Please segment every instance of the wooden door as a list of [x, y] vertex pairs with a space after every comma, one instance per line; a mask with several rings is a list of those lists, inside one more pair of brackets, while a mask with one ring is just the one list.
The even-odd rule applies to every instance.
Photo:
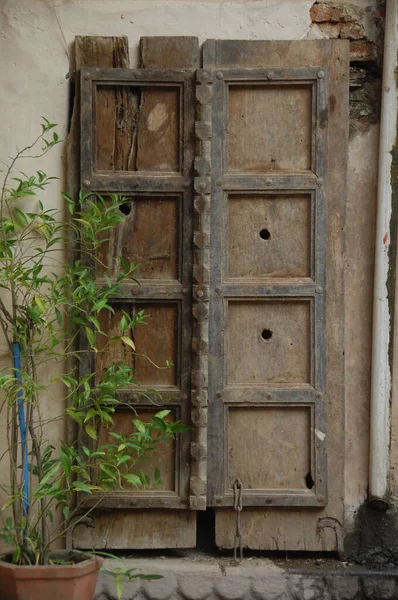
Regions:
[[347, 66], [339, 67], [347, 46], [337, 44], [326, 49], [321, 42], [251, 42], [207, 41], [204, 50], [204, 70], [201, 75], [212, 88], [211, 264], [209, 330], [209, 454], [208, 501], [216, 510], [216, 545], [232, 547], [234, 527], [234, 485], [237, 481], [243, 484], [242, 543], [254, 549], [336, 549], [336, 540], [317, 536], [318, 519], [330, 515], [340, 527], [343, 518], [341, 442], [343, 433], [342, 345], [340, 321], [332, 321], [342, 307], [341, 256], [334, 256], [341, 242], [341, 233], [335, 210], [342, 210], [342, 199], [333, 187], [344, 182], [345, 164], [335, 156], [344, 157], [346, 142], [345, 120], [346, 98], [335, 93], [346, 82]]
[[[142, 393], [152, 386], [175, 417], [191, 423], [192, 429], [159, 458], [165, 484], [161, 490], [116, 492], [101, 506], [113, 513], [99, 513], [94, 531], [85, 530], [78, 545], [100, 547], [105, 535], [108, 547], [121, 548], [187, 547], [195, 545], [195, 511], [213, 507], [216, 515], [216, 545], [231, 549], [235, 531], [234, 484], [238, 478], [243, 483], [242, 544], [254, 549], [291, 550], [335, 550], [343, 519], [344, 476], [343, 239], [347, 132], [348, 45], [345, 41], [253, 42], [208, 40], [203, 47], [203, 69], [193, 72], [198, 62], [197, 40], [186, 38], [144, 38], [145, 69], [91, 69], [82, 71], [82, 186], [105, 193], [120, 192], [130, 198], [126, 223], [114, 233], [102, 261], [106, 264], [121, 254], [143, 265], [137, 273], [141, 286], [124, 286], [124, 296], [114, 307], [135, 311], [144, 308], [151, 317], [149, 325], [134, 332], [136, 344], [158, 364], [173, 359], [174, 368], [160, 372], [142, 359], [131, 357], [143, 387], [120, 392], [144, 417], [154, 410], [153, 398]], [[102, 372], [92, 355], [84, 368]], [[123, 430], [127, 421], [121, 412], [116, 425]], [[322, 534], [325, 523], [334, 526], [331, 536]], [[117, 327], [117, 315], [105, 327]]]

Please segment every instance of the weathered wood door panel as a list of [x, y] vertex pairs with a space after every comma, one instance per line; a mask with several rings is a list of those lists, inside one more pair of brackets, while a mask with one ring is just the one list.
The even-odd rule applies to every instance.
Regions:
[[[325, 504], [327, 495], [325, 392], [326, 353], [325, 324], [325, 248], [326, 218], [325, 195], [327, 111], [327, 68], [280, 68], [272, 70], [228, 69], [217, 72], [213, 84], [212, 227], [211, 285], [215, 292], [211, 307], [211, 330], [210, 393], [213, 400], [210, 410], [210, 421], [217, 431], [212, 440], [212, 476], [209, 481], [209, 500], [212, 505], [233, 506], [233, 486], [236, 478], [242, 479], [245, 490], [245, 504], [253, 506], [297, 505], [318, 506]], [[292, 265], [296, 244], [303, 255], [301, 269]], [[260, 479], [258, 464], [253, 455], [265, 461]], [[272, 464], [278, 469], [280, 485], [271, 474]], [[251, 437], [249, 423], [256, 424]], [[296, 426], [295, 437], [291, 435], [294, 422]], [[243, 226], [237, 226], [237, 214]], [[294, 472], [302, 477], [291, 477]]]
[[232, 547], [235, 530], [233, 483], [239, 478], [243, 484], [242, 536], [245, 546], [260, 549], [336, 549], [336, 540], [317, 536], [318, 519], [328, 516], [342, 523], [343, 444], [342, 273], [342, 218], [344, 211], [348, 56], [346, 43], [209, 41], [204, 44], [204, 77], [212, 91], [211, 263], [209, 329], [209, 414], [208, 501], [216, 510], [216, 544], [221, 547]]
[[[120, 192], [127, 199], [121, 209], [126, 215], [126, 220], [112, 231], [108, 241], [100, 247], [99, 264], [95, 273], [97, 284], [105, 283], [105, 277], [116, 277], [121, 257], [140, 265], [136, 273], [139, 284], [125, 282], [121, 287], [123, 296], [113, 301], [114, 315], [107, 314], [100, 320], [103, 331], [118, 331], [123, 313], [146, 312], [146, 323], [138, 324], [129, 334], [135, 345], [136, 352], [124, 344], [114, 343], [103, 349], [98, 338], [98, 352], [83, 365], [83, 369], [94, 370], [99, 380], [110, 365], [120, 360], [133, 367], [137, 383], [130, 389], [120, 389], [119, 396], [144, 419], [148, 419], [162, 407], [171, 409], [171, 418], [190, 422], [191, 414], [189, 394], [191, 383], [192, 310], [190, 292], [192, 281], [192, 195], [194, 88], [194, 71], [112, 69], [88, 68], [81, 70], [81, 177], [83, 187], [105, 194]], [[189, 509], [191, 467], [190, 450], [191, 431], [180, 436], [166, 448], [159, 448], [150, 459], [137, 467], [152, 476], [156, 466], [161, 469], [162, 485], [151, 489], [134, 490], [128, 488], [114, 492], [101, 502], [101, 508], [152, 508]], [[113, 432], [127, 432], [132, 428], [131, 409], [116, 412]], [[104, 442], [110, 433], [105, 429], [99, 433], [99, 439]], [[99, 500], [94, 495], [89, 501], [95, 503]]]

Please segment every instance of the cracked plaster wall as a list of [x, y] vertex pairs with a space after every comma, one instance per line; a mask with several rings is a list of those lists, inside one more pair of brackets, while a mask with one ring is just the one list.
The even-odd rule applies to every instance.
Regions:
[[[68, 83], [69, 55], [75, 35], [126, 35], [129, 39], [132, 66], [136, 66], [139, 38], [148, 35], [197, 35], [201, 43], [208, 38], [273, 39], [301, 39], [335, 36], [336, 27], [329, 21], [314, 21], [314, 3], [301, 0], [255, 0], [222, 2], [218, 0], [132, 0], [3, 0], [0, 4], [0, 54], [2, 58], [2, 84], [0, 88], [1, 121], [0, 126], [0, 159], [4, 160], [36, 134], [41, 114], [60, 124], [60, 135], [66, 136], [68, 109]], [[348, 524], [358, 507], [366, 499], [368, 463], [368, 437], [373, 259], [373, 240], [376, 194], [378, 132], [377, 90], [371, 89], [376, 98], [369, 101], [375, 112], [361, 115], [361, 108], [353, 115], [349, 147], [347, 216], [346, 227], [346, 445], [345, 496]], [[357, 0], [355, 4], [344, 2], [338, 3], [357, 17], [352, 29], [352, 43], [365, 41], [376, 45], [376, 59], [357, 61], [360, 81], [362, 67], [366, 79], [377, 67], [380, 56], [382, 8], [376, 0]], [[60, 206], [60, 190], [64, 188], [63, 147], [58, 147], [36, 166], [61, 179], [42, 195], [54, 206]], [[0, 465], [0, 477], [6, 477], [5, 467]], [[6, 349], [0, 344], [0, 361]], [[57, 437], [63, 433], [58, 428]], [[0, 438], [0, 448], [5, 444]]]

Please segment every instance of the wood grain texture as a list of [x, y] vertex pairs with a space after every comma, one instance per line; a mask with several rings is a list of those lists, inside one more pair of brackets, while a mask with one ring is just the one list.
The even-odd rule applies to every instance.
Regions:
[[[260, 172], [276, 170], [286, 170], [295, 171], [311, 169], [312, 132], [312, 99], [311, 86], [297, 85], [234, 85], [229, 87], [228, 110], [228, 133], [229, 171]], [[271, 120], [272, 126], [267, 125]]]
[[179, 170], [179, 135], [180, 101], [178, 88], [160, 89], [154, 86], [134, 87], [125, 85], [103, 86], [99, 85], [96, 89], [96, 169], [104, 171], [154, 171], [167, 172]]
[[140, 39], [140, 67], [146, 68], [196, 69], [200, 67], [200, 57], [199, 42], [197, 37], [183, 36], [147, 36]]
[[[178, 342], [179, 331], [178, 322], [178, 308], [176, 304], [145, 303], [137, 306], [136, 310], [145, 310], [146, 317], [146, 324], [138, 324], [133, 333], [137, 351], [135, 355], [135, 376], [142, 384], [153, 385], [178, 385], [177, 374], [179, 367]], [[173, 366], [167, 367], [165, 361], [173, 361]]]
[[284, 408], [280, 407], [254, 408], [229, 408], [228, 428], [229, 450], [228, 479], [231, 491], [234, 481], [238, 477], [245, 482], [245, 488], [252, 489], [262, 489], [265, 481], [268, 488], [279, 489], [299, 488], [306, 489], [306, 477], [311, 470], [310, 417], [310, 412], [308, 408]]
[[228, 330], [226, 362], [227, 383], [248, 385], [286, 383], [293, 384], [311, 383], [311, 358], [310, 354], [311, 342], [311, 307], [309, 302], [293, 301], [265, 301], [257, 300], [249, 302], [229, 301], [228, 306]]
[[97, 513], [94, 518], [94, 529], [81, 524], [75, 528], [73, 536], [74, 540], [73, 548], [84, 549], [136, 549], [145, 550], [167, 548], [187, 548], [194, 547], [196, 543], [196, 513], [189, 511], [157, 510], [146, 510], [135, 511], [118, 509], [114, 511], [102, 511]]
[[311, 277], [311, 199], [309, 195], [282, 194], [276, 195], [248, 194], [246, 195], [230, 195], [228, 201], [228, 277], [253, 279], [273, 277]]
[[99, 262], [97, 266], [97, 276], [102, 278], [105, 271], [108, 276], [117, 276], [120, 256], [139, 266], [134, 273], [135, 277], [141, 282], [148, 279], [166, 281], [179, 279], [180, 264], [179, 257], [179, 243], [180, 203], [178, 197], [168, 196], [151, 196], [130, 196], [125, 206], [125, 212], [128, 212], [125, 221], [115, 228], [106, 236], [108, 240], [99, 247]]

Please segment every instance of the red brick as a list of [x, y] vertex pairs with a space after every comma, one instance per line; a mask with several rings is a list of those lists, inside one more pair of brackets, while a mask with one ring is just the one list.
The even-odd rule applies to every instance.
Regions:
[[358, 41], [352, 41], [350, 45], [350, 61], [373, 61], [377, 60], [378, 56], [378, 49], [377, 45], [373, 42], [364, 41], [363, 39]]
[[348, 23], [342, 23], [340, 27], [340, 37], [344, 39], [359, 40], [364, 37], [364, 28], [362, 24], [353, 22]]
[[331, 17], [330, 7], [326, 4], [320, 4], [313, 4], [310, 10], [310, 16], [313, 22], [319, 23], [320, 22], [326, 22], [330, 21]]

